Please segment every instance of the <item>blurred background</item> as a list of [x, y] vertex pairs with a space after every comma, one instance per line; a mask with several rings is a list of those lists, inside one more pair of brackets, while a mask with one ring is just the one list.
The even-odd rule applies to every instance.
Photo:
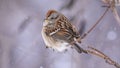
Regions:
[[[0, 68], [115, 68], [115, 67], [104, 62], [104, 60], [98, 57], [93, 56], [84, 54], [81, 54], [77, 53], [74, 49], [70, 49], [66, 52], [64, 53], [55, 52], [50, 49], [46, 49], [45, 46], [44, 42], [41, 36], [42, 23], [45, 17], [46, 12], [51, 9], [57, 10], [58, 11], [64, 14], [71, 22], [73, 24], [83, 33], [87, 31], [97, 21], [104, 12], [106, 8], [104, 7], [100, 7], [106, 5], [100, 0], [0, 0]], [[120, 34], [120, 27], [118, 24], [111, 11], [108, 11], [104, 18], [102, 19], [100, 24], [98, 24], [94, 30], [81, 42], [85, 46], [93, 46], [93, 47], [98, 49], [107, 55], [111, 58], [119, 63], [120, 63]], [[120, 7], [117, 7], [118, 12], [120, 11]]]

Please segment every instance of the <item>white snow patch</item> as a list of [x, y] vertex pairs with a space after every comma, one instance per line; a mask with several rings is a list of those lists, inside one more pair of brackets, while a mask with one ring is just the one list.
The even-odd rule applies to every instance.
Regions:
[[43, 66], [40, 66], [40, 68], [43, 68]]
[[107, 35], [107, 39], [110, 40], [115, 40], [117, 37], [117, 35], [115, 31], [109, 31]]

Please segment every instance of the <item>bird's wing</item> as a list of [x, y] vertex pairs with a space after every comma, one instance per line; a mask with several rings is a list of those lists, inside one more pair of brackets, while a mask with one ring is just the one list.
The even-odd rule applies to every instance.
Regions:
[[68, 33], [70, 32], [66, 30], [61, 28], [60, 30], [53, 35], [51, 36], [55, 39], [58, 40], [62, 40], [67, 42], [71, 42], [75, 40], [74, 39], [72, 35], [73, 34]]
[[77, 37], [79, 35], [77, 30], [75, 28], [66, 17], [62, 15], [60, 19], [58, 21], [57, 19], [56, 26], [57, 27], [65, 29], [65, 31], [66, 31], [72, 35], [72, 36]]

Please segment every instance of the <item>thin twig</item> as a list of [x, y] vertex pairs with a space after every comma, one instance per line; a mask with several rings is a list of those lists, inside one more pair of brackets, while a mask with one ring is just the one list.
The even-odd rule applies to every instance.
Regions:
[[102, 0], [104, 3], [108, 4], [111, 9], [113, 14], [119, 25], [120, 25], [120, 17], [117, 11], [116, 6], [120, 6], [119, 3], [120, 5], [120, 1], [118, 0]]
[[115, 18], [117, 21], [120, 26], [120, 16], [119, 16], [116, 8], [114, 7], [112, 10], [113, 13]]
[[117, 68], [120, 68], [120, 65], [116, 62], [110, 58], [102, 52], [94, 48], [89, 46], [88, 49], [89, 50], [86, 50], [88, 53], [89, 54], [97, 56], [105, 60], [106, 62], [107, 63], [111, 65], [113, 65]]
[[94, 29], [97, 24], [99, 24], [102, 19], [105, 15], [109, 9], [109, 7], [107, 7], [107, 8], [103, 14], [102, 15], [93, 26], [94, 27], [92, 27], [84, 34], [83, 35], [81, 38], [82, 39], [84, 39], [87, 35], [88, 34]]

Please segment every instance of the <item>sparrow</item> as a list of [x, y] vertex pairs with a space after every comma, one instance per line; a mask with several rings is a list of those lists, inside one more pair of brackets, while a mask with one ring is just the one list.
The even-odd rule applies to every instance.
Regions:
[[77, 52], [82, 53], [87, 53], [85, 50], [78, 45], [78, 42], [80, 42], [80, 36], [77, 30], [70, 22], [63, 14], [57, 11], [53, 10], [49, 10], [46, 14], [46, 16], [43, 23], [42, 31], [41, 31], [43, 39], [47, 48], [51, 48], [59, 52], [61, 52], [65, 51], [69, 48], [75, 48], [73, 49], [77, 50]]

